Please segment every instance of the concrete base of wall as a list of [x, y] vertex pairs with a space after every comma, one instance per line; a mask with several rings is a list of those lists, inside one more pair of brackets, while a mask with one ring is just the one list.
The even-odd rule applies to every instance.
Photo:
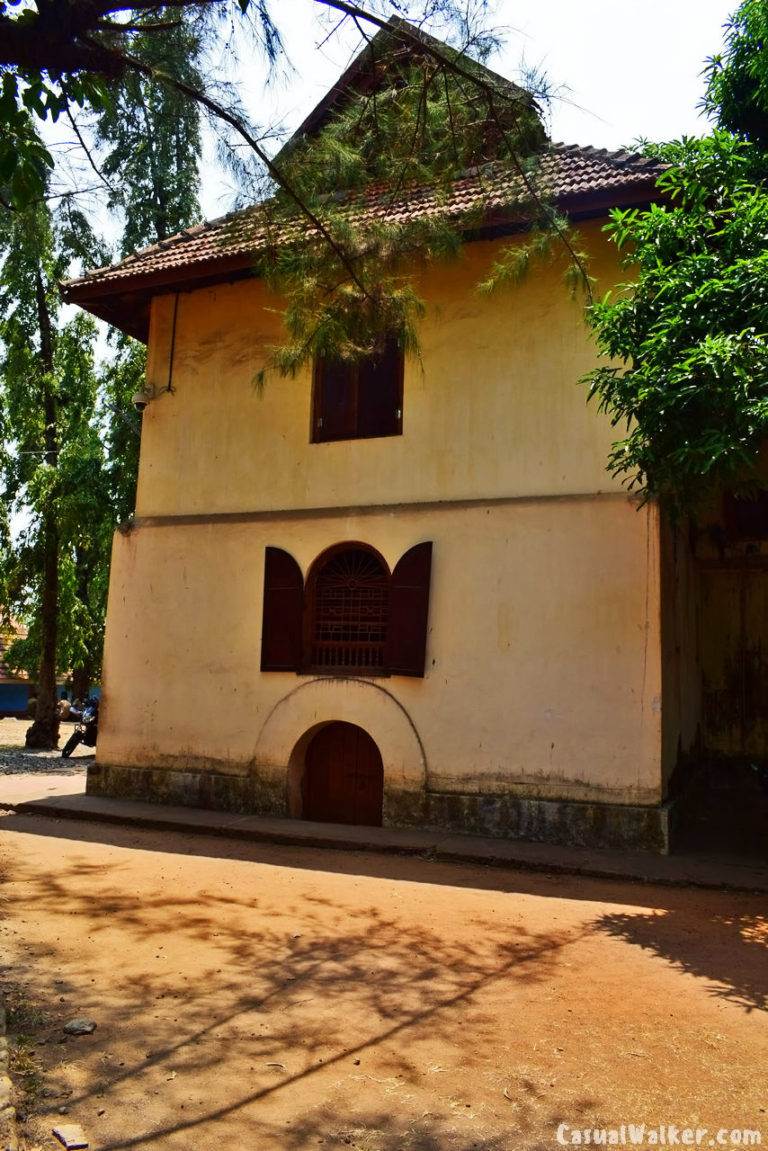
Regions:
[[[385, 790], [383, 823], [388, 827], [419, 827], [506, 839], [519, 839], [565, 845], [669, 853], [673, 824], [671, 803], [648, 806], [531, 798], [509, 795], [398, 792]], [[174, 770], [100, 764], [93, 764], [88, 767], [86, 794], [257, 815], [289, 817], [288, 788], [254, 776], [241, 776], [195, 770]]]
[[427, 795], [426, 826], [444, 828], [467, 834], [576, 846], [670, 853], [671, 809], [669, 804], [646, 806], [545, 799], [517, 796], [438, 794]]
[[287, 797], [283, 789], [278, 790], [274, 785], [254, 776], [232, 775], [212, 771], [190, 770], [179, 770], [97, 764], [89, 765], [87, 773], [86, 794], [202, 808], [245, 814], [288, 816]]
[[[502, 839], [523, 839], [575, 847], [606, 847], [668, 854], [674, 824], [671, 803], [648, 806], [528, 798], [518, 795], [457, 794], [444, 792], [403, 792], [386, 790], [383, 823], [388, 828], [419, 828], [450, 831]], [[117, 799], [130, 799], [253, 815], [290, 816], [288, 786], [254, 776], [234, 776], [212, 771], [181, 771], [158, 768], [136, 768], [94, 762], [89, 768], [85, 791], [90, 795], [107, 795]]]

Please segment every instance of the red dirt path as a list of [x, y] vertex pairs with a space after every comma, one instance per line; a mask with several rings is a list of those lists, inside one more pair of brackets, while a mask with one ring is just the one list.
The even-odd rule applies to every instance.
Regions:
[[[556, 1148], [556, 1126], [615, 1126], [623, 1122], [759, 1129], [768, 1146], [768, 911], [766, 898], [545, 876], [370, 855], [247, 844], [9, 815], [0, 821], [2, 971], [17, 1018], [36, 1044], [26, 1064], [40, 1064], [41, 1078], [24, 1130], [28, 1148], [57, 1146], [49, 1133], [57, 1121], [80, 1121], [97, 1151], [131, 1148], [255, 1151], [332, 1151], [497, 1151]], [[61, 1023], [82, 1014], [98, 1023], [95, 1034], [62, 1042]]]

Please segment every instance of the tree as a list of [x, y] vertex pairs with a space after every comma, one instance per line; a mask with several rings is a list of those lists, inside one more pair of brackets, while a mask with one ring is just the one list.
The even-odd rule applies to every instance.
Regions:
[[[286, 296], [286, 338], [272, 365], [288, 375], [318, 351], [348, 359], [365, 355], [393, 333], [402, 345], [415, 350], [421, 303], [405, 263], [455, 254], [467, 219], [358, 229], [327, 195], [341, 188], [351, 197], [370, 180], [382, 180], [394, 191], [413, 179], [430, 183], [438, 195], [465, 169], [490, 160], [510, 166], [520, 177], [521, 198], [544, 234], [564, 241], [578, 269], [584, 268], [564, 225], [538, 187], [534, 170], [547, 141], [533, 96], [481, 70], [473, 60], [490, 46], [487, 34], [469, 21], [454, 0], [429, 0], [420, 7], [457, 30], [460, 45], [451, 51], [402, 22], [391, 24], [378, 13], [388, 5], [375, 2], [370, 10], [343, 0], [311, 0], [312, 5], [354, 22], [369, 45], [370, 83], [306, 146], [286, 150], [277, 161], [266, 152], [262, 133], [247, 122], [234, 94], [208, 80], [201, 58], [218, 39], [217, 19], [233, 10], [228, 0], [172, 0], [164, 5], [135, 3], [129, 13], [108, 0], [39, 0], [18, 10], [0, 2], [0, 122], [14, 126], [14, 137], [0, 138], [0, 196], [13, 219], [51, 215], [44, 206], [53, 161], [40, 132], [43, 122], [65, 116], [111, 207], [123, 220], [122, 252], [167, 236], [196, 220], [201, 116], [217, 130], [224, 153], [271, 198], [264, 208], [277, 227], [304, 225], [298, 232], [308, 243], [274, 246], [261, 257], [258, 270]], [[97, 671], [111, 531], [118, 513], [131, 508], [137, 453], [134, 418], [125, 401], [140, 386], [144, 355], [122, 337], [90, 405], [87, 426], [100, 443], [101, 457], [87, 435], [59, 419], [61, 381], [48, 370], [38, 396], [51, 445], [46, 460], [54, 475], [47, 502], [33, 502], [34, 485], [17, 487], [12, 497], [28, 501], [37, 533], [30, 549], [24, 539], [15, 554], [17, 586], [9, 582], [8, 604], [24, 601], [32, 623], [26, 658], [40, 654], [40, 713], [29, 738], [54, 747], [55, 661], [74, 670], [81, 691]], [[233, 8], [251, 23], [269, 69], [280, 53], [280, 39], [266, 0], [243, 0]], [[77, 499], [60, 467], [66, 443], [83, 465], [77, 477], [89, 493], [78, 528]], [[522, 250], [513, 246], [488, 278], [489, 288], [518, 274]], [[45, 363], [44, 326], [41, 317], [24, 338], [37, 340]], [[54, 300], [50, 300], [52, 343], [61, 340]], [[67, 206], [78, 189], [69, 188], [62, 203]], [[20, 366], [8, 359], [6, 379]], [[369, 29], [386, 31], [372, 43]], [[485, 1], [469, 6], [482, 16]], [[542, 246], [538, 236], [528, 250]]]
[[[121, 245], [123, 255], [167, 237], [199, 220], [199, 164], [201, 149], [200, 107], [174, 89], [151, 83], [145, 76], [128, 71], [114, 88], [110, 101], [101, 109], [96, 124], [95, 136], [101, 159], [100, 168], [108, 184], [108, 206], [121, 215], [123, 222]], [[201, 31], [183, 12], [159, 41], [150, 31], [136, 33], [134, 51], [153, 66], [173, 73], [195, 88], [203, 88], [200, 66], [202, 46]], [[137, 29], [149, 22], [138, 20]]]
[[130, 77], [149, 78], [172, 87], [177, 80], [187, 85], [186, 99], [194, 101], [197, 90], [182, 70], [175, 77], [164, 65], [169, 58], [178, 62], [180, 57], [167, 49], [170, 43], [195, 22], [200, 39], [215, 39], [218, 21], [231, 9], [249, 20], [270, 59], [274, 59], [279, 40], [265, 0], [168, 0], [164, 5], [151, 0], [136, 0], [129, 10], [118, 0], [38, 0], [20, 5], [0, 0], [0, 184], [6, 205], [21, 208], [43, 195], [55, 162], [39, 131], [42, 124], [81, 109], [109, 112], [115, 85], [130, 83]]
[[[65, 196], [55, 214], [43, 204], [7, 213], [2, 247], [5, 291], [0, 298], [0, 336], [5, 354], [0, 370], [0, 389], [5, 417], [5, 495], [29, 523], [15, 542], [6, 540], [4, 563], [4, 606], [29, 625], [28, 637], [15, 643], [8, 657], [37, 680], [37, 715], [27, 737], [30, 746], [57, 746], [56, 673], [71, 673], [74, 693], [84, 698], [100, 669], [111, 541], [115, 525], [133, 511], [140, 426], [127, 398], [143, 384], [145, 361], [143, 346], [120, 334], [112, 338], [112, 351], [103, 365], [94, 360], [95, 325], [83, 316], [62, 324], [57, 286], [74, 257], [87, 264], [103, 262], [108, 254], [95, 243], [86, 220]], [[85, 123], [76, 129], [104, 154], [103, 175], [110, 184], [109, 204], [123, 216], [123, 250], [159, 239], [198, 219], [199, 118], [195, 104], [179, 109], [177, 94], [162, 87], [151, 89], [144, 79], [130, 74], [114, 86], [111, 105], [102, 109], [94, 132]], [[182, 18], [164, 47], [164, 59], [194, 79], [199, 43]], [[32, 308], [30, 292], [39, 280], [44, 284]]]
[[[26, 740], [29, 747], [52, 747], [57, 741], [56, 678], [64, 645], [76, 639], [59, 626], [63, 588], [72, 586], [72, 567], [61, 568], [72, 525], [83, 521], [91, 489], [82, 482], [82, 472], [101, 452], [91, 419], [97, 389], [92, 350], [95, 325], [84, 315], [63, 322], [57, 285], [71, 259], [74, 242], [80, 251], [88, 231], [86, 220], [68, 210], [56, 217], [44, 205], [5, 216], [0, 241], [3, 263], [3, 286], [0, 292], [0, 397], [4, 419], [3, 494], [7, 505], [26, 511], [27, 523], [14, 547], [8, 547], [3, 556], [4, 607], [30, 619], [30, 634], [11, 655], [36, 674], [39, 708]], [[91, 248], [93, 258], [99, 258], [95, 243]]]
[[722, 128], [757, 145], [764, 151], [768, 145], [768, 5], [765, 0], [747, 0], [738, 7], [726, 26], [725, 51], [710, 58], [707, 69], [707, 87], [703, 105]]
[[608, 465], [631, 486], [677, 510], [689, 509], [718, 489], [752, 487], [760, 483], [755, 463], [768, 434], [768, 191], [768, 159], [755, 111], [764, 105], [768, 71], [765, 47], [751, 51], [768, 17], [767, 0], [746, 0], [730, 22], [726, 52], [711, 63], [706, 105], [722, 124], [711, 136], [646, 149], [670, 165], [658, 183], [662, 200], [645, 211], [614, 211], [608, 229], [632, 278], [588, 310], [600, 351], [612, 360], [587, 375], [590, 394], [626, 433], [614, 446]]

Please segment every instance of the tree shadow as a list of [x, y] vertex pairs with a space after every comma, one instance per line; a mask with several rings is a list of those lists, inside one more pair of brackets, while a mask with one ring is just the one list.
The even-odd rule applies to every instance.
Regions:
[[[541, 875], [418, 859], [185, 836], [9, 815], [1, 829], [83, 844], [63, 851], [55, 870], [28, 866], [21, 851], [7, 855], [15, 879], [3, 892], [4, 914], [42, 915], [57, 928], [27, 950], [27, 983], [43, 1002], [47, 991], [37, 972], [57, 971], [56, 989], [66, 1005], [48, 1004], [43, 1038], [60, 1054], [60, 1027], [76, 999], [78, 1012], [99, 1011], [99, 1030], [71, 1048], [85, 1061], [101, 1058], [101, 1070], [67, 1096], [69, 1109], [92, 1112], [113, 1100], [161, 1095], [147, 1119], [138, 1117], [130, 1130], [104, 1126], [97, 1143], [105, 1151], [133, 1148], [246, 1147], [300, 1151], [315, 1145], [357, 1151], [501, 1151], [525, 1139], [525, 1147], [551, 1147], [557, 1123], [592, 1116], [607, 1100], [558, 1095], [567, 1115], [556, 1110], [552, 1092], [527, 1078], [521, 1061], [508, 1091], [509, 1069], [493, 1069], [496, 1110], [475, 1111], [471, 1096], [476, 1076], [490, 1074], [482, 1052], [504, 1048], [499, 1036], [533, 989], [546, 997], [573, 959], [570, 948], [602, 932], [636, 945], [707, 982], [708, 989], [747, 1010], [765, 1010], [768, 979], [766, 920], [757, 898], [646, 887], [620, 881]], [[365, 898], [365, 887], [350, 899], [334, 896], [322, 877], [380, 878], [418, 884], [622, 904], [607, 915], [585, 908], [581, 923], [560, 928], [548, 914], [534, 931], [527, 917], [494, 913], [494, 904], [472, 904], [471, 931], [454, 932], [449, 924], [399, 916], [397, 903], [379, 904]], [[170, 854], [232, 861], [232, 874], [212, 891], [159, 882], [140, 891], [130, 882], [131, 850], [152, 851], [159, 871]], [[116, 929], [126, 956], [140, 954], [142, 967], [83, 998], [82, 982], [58, 939], [74, 929], [85, 943], [113, 947]], [[271, 889], [238, 885], [241, 862], [258, 862], [266, 870], [314, 870], [322, 883], [299, 894], [287, 876]], [[439, 1093], [425, 1091], [424, 1053], [433, 1043], [451, 1054], [452, 1068], [434, 1068], [435, 1079], [452, 1087]], [[190, 958], [189, 972], [163, 969], [170, 942]], [[99, 862], [83, 853], [90, 844], [106, 843], [128, 850]], [[190, 1106], [189, 1084], [213, 1081], [216, 1089]], [[56, 1100], [43, 1113], [47, 1121], [56, 1118]]]
[[[100, 1079], [67, 1096], [69, 1110], [94, 1109], [100, 1097], [128, 1091], [148, 1094], [161, 1079], [164, 1097], [147, 1129], [120, 1134], [108, 1131], [99, 1144], [103, 1151], [160, 1146], [200, 1146], [216, 1132], [216, 1146], [304, 1148], [323, 1141], [324, 1146], [374, 1151], [460, 1149], [499, 1151], [510, 1144], [506, 1119], [475, 1114], [463, 1095], [426, 1113], [409, 1105], [390, 1113], [370, 1106], [370, 1096], [355, 1108], [344, 1097], [329, 1105], [329, 1082], [364, 1083], [375, 1061], [378, 1091], [396, 1100], [423, 1092], [424, 1071], [413, 1055], [414, 1048], [439, 1041], [455, 1055], [464, 1027], [471, 1027], [472, 1043], [482, 1048], [498, 1042], [498, 1018], [488, 1003], [501, 1004], [524, 989], [554, 980], [564, 950], [583, 937], [577, 929], [535, 931], [504, 917], [480, 914], [472, 920], [473, 936], [459, 940], [439, 926], [409, 921], [364, 900], [352, 905], [321, 896], [251, 897], [237, 890], [192, 893], [169, 886], [136, 892], [122, 873], [127, 864], [63, 856], [57, 871], [28, 868], [20, 857], [12, 863], [18, 881], [3, 893], [5, 915], [30, 912], [65, 928], [76, 922], [78, 937], [95, 943], [118, 927], [123, 946], [161, 962], [171, 932], [175, 948], [195, 957], [194, 980], [142, 967], [116, 992], [94, 991], [102, 1019], [108, 1010], [108, 1028], [76, 1042], [78, 1055], [123, 1042], [122, 1059], [106, 1059]], [[221, 1071], [224, 1050], [247, 1050], [250, 1070], [242, 1080], [224, 1082], [218, 1095], [185, 1110], [182, 1101], [190, 1083]], [[65, 1008], [49, 1007], [48, 1038], [54, 1043], [71, 998], [78, 997], [78, 1010], [89, 1012], [75, 983], [62, 976], [56, 984]], [[49, 937], [27, 951], [30, 968], [50, 971], [58, 963], [57, 939]], [[53, 1102], [41, 1114], [54, 1120], [57, 1108]], [[277, 1122], [274, 1111], [290, 1114], [290, 1122]], [[141, 1037], [131, 1038], [137, 1018], [141, 1020]], [[499, 1089], [500, 1106], [509, 1107]]]
[[705, 981], [708, 993], [728, 1001], [747, 1011], [768, 1011], [768, 916], [750, 911], [703, 915], [699, 912], [693, 914], [684, 909], [672, 907], [642, 914], [610, 913], [595, 921], [595, 928], [664, 959], [676, 969]]
[[[320, 1107], [308, 1113], [299, 1114], [287, 1125], [257, 1124], [252, 1128], [253, 1147], [265, 1145], [280, 1147], [282, 1151], [302, 1151], [311, 1146], [322, 1145], [324, 1151], [509, 1151], [514, 1145], [513, 1136], [529, 1135], [531, 1126], [526, 1117], [516, 1119], [512, 1132], [505, 1116], [499, 1114], [493, 1125], [497, 1129], [479, 1135], [473, 1125], [474, 1115], [467, 1118], [462, 1114], [466, 1106], [459, 1101], [454, 1115], [444, 1117], [427, 1113], [410, 1119], [392, 1110], [356, 1110], [351, 1107]], [[535, 1125], [555, 1132], [563, 1116], [549, 1105], [542, 1116], [536, 1106]], [[569, 1117], [574, 1124], [593, 1111], [594, 1099], [577, 1100], [569, 1110]], [[551, 1151], [551, 1139], [526, 1143], [530, 1151]], [[120, 1151], [110, 1145], [103, 1151]]]

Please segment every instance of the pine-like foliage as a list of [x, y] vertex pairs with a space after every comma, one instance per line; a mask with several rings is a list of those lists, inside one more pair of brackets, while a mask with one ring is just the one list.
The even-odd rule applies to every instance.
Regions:
[[[530, 94], [489, 72], [465, 55], [442, 45], [423, 52], [396, 25], [388, 36], [379, 35], [369, 47], [366, 66], [348, 97], [324, 124], [288, 145], [276, 160], [280, 186], [274, 198], [253, 218], [261, 229], [267, 220], [276, 238], [259, 260], [258, 271], [284, 302], [285, 341], [275, 349], [268, 367], [290, 375], [319, 355], [352, 361], [381, 349], [393, 336], [405, 351], [418, 351], [418, 326], [425, 307], [416, 285], [418, 272], [428, 263], [457, 257], [467, 228], [483, 223], [484, 199], [458, 216], [448, 201], [456, 179], [510, 170], [519, 179], [519, 216], [538, 229], [529, 246], [516, 241], [491, 272], [484, 288], [489, 290], [514, 278], [513, 264], [519, 273], [527, 256], [568, 233], [537, 180], [537, 166], [547, 143], [539, 109]], [[363, 210], [373, 195], [383, 207], [427, 187], [439, 210], [415, 220], [404, 211], [398, 219], [373, 218]], [[286, 230], [295, 222], [296, 242], [285, 242]]]
[[[108, 199], [110, 208], [118, 210], [123, 220], [121, 245], [123, 255], [171, 235], [199, 220], [199, 160], [201, 148], [200, 106], [173, 89], [153, 82], [134, 72], [129, 72], [111, 89], [109, 98], [96, 120], [96, 138], [101, 150], [101, 169], [110, 184]], [[151, 66], [196, 88], [204, 86], [199, 67], [203, 33], [200, 22], [183, 13], [175, 16], [175, 25], [160, 39], [150, 33], [136, 32], [131, 50]], [[143, 21], [155, 23], [165, 15], [161, 10]]]

